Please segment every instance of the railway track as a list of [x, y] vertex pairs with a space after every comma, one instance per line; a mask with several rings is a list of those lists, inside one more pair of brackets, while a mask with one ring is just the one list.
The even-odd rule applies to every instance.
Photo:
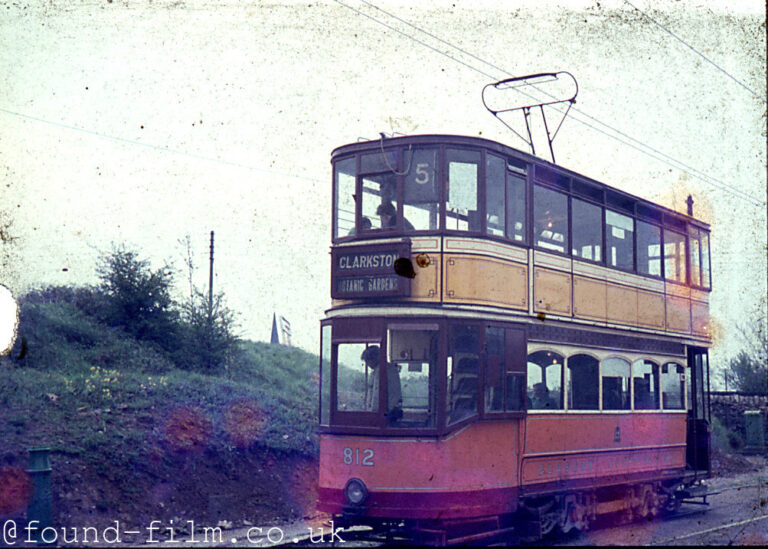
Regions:
[[[375, 531], [370, 526], [355, 526], [350, 528], [337, 530], [344, 542], [313, 542], [308, 533], [272, 547], [337, 547], [341, 546], [368, 547], [395, 546], [411, 546], [417, 541], [424, 542], [423, 532], [412, 532], [410, 536], [405, 532], [391, 534]], [[513, 543], [523, 546], [548, 546], [568, 543], [582, 533], [555, 534], [547, 535], [541, 540], [525, 542], [517, 538], [514, 532], [505, 530], [494, 535], [489, 535], [465, 536], [460, 539], [455, 538], [446, 540], [445, 546], [458, 545], [505, 546]], [[644, 519], [637, 519], [627, 523], [620, 514], [611, 514], [599, 518], [591, 527], [591, 531], [602, 531], [613, 528], [630, 526], [632, 524], [642, 524]], [[695, 507], [683, 508], [655, 519], [657, 521], [675, 521], [706, 513], [709, 509], [708, 505], [695, 504]], [[691, 501], [684, 505], [693, 505]], [[326, 523], [326, 527], [331, 525]]]

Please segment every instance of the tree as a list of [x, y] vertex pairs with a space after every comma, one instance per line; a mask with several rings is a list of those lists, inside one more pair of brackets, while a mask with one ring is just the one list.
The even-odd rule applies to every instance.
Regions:
[[193, 287], [190, 299], [182, 305], [181, 315], [185, 330], [183, 355], [179, 357], [183, 367], [190, 369], [212, 372], [224, 370], [239, 338], [236, 332], [236, 324], [235, 313], [226, 306], [224, 295], [220, 293], [214, 296], [212, 302], [212, 308], [207, 295], [198, 289]]
[[148, 261], [140, 258], [136, 252], [121, 246], [101, 258], [98, 274], [101, 281], [100, 288], [107, 298], [105, 310], [106, 321], [111, 325], [121, 327], [138, 339], [155, 342], [166, 350], [174, 350], [178, 344], [178, 315], [171, 294], [173, 282], [173, 272], [167, 264], [153, 271]]
[[740, 392], [763, 393], [768, 393], [768, 336], [764, 322], [753, 321], [739, 328], [744, 349], [734, 358], [730, 360], [724, 375], [726, 386]]

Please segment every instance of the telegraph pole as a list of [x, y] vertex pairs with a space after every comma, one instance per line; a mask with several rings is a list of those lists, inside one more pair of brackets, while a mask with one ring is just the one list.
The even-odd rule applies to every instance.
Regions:
[[210, 370], [212, 366], [212, 358], [211, 354], [213, 334], [213, 276], [214, 246], [214, 232], [213, 229], [210, 233], [210, 247], [209, 270], [209, 287], [207, 325], [207, 331], [206, 338], [207, 342], [206, 346], [208, 351], [206, 360], [208, 369]]
[[209, 320], [212, 314], [213, 304], [213, 277], [214, 269], [213, 271], [214, 253], [214, 233], [213, 229], [210, 233], [210, 249], [209, 272], [209, 306], [208, 310]]

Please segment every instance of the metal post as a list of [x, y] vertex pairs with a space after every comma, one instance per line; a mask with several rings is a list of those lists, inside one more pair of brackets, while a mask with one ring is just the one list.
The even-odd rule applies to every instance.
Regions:
[[34, 484], [33, 495], [28, 507], [27, 516], [28, 524], [34, 521], [38, 521], [30, 537], [39, 545], [53, 545], [43, 541], [41, 534], [44, 529], [52, 526], [51, 475], [51, 468], [49, 456], [50, 448], [44, 447], [29, 448], [30, 455], [28, 472]]

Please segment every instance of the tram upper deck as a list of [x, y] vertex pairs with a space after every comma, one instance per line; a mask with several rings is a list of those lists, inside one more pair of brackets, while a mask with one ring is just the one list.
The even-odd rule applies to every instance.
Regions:
[[[694, 344], [708, 344], [711, 334], [708, 306], [711, 278], [708, 224], [652, 203], [504, 145], [481, 138], [440, 135], [420, 135], [361, 142], [336, 148], [332, 156], [334, 177], [333, 210], [332, 289], [333, 307], [328, 316], [371, 305], [426, 306], [552, 320], [680, 337]], [[414, 277], [395, 274], [394, 261], [403, 257], [412, 259]]]

